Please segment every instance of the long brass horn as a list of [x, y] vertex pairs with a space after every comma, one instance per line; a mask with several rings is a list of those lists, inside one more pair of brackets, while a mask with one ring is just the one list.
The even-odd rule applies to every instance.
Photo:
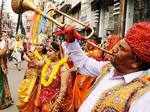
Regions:
[[52, 21], [57, 25], [61, 27], [65, 26], [64, 25], [58, 22], [53, 18], [49, 16], [45, 16], [43, 12], [34, 5], [32, 1], [31, 3], [31, 0], [12, 0], [11, 4], [12, 6], [13, 11], [18, 14], [20, 13], [24, 13], [25, 11], [30, 10], [34, 11], [39, 14], [43, 16], [49, 20]]
[[[12, 0], [11, 4], [12, 6], [13, 11], [18, 14], [20, 13], [24, 13], [25, 11], [30, 10], [34, 11], [39, 14], [43, 16], [47, 19], [53, 22], [60, 27], [64, 27], [65, 25], [66, 24], [62, 24], [57, 21], [52, 17], [51, 16], [47, 16], [42, 12], [44, 11], [42, 11], [34, 5], [32, 1], [30, 0]], [[87, 37], [87, 39], [91, 37], [94, 33], [94, 29], [91, 27], [90, 26], [91, 32]], [[73, 18], [70, 18], [73, 20], [84, 26], [87, 26], [77, 20]], [[65, 15], [66, 17], [66, 14]]]
[[[77, 19], [74, 18], [59, 10], [55, 8], [53, 8], [48, 11], [52, 11], [52, 10], [68, 18], [72, 20], [85, 27], [87, 27], [88, 26], [86, 24], [85, 24]], [[93, 35], [94, 34], [94, 30], [93, 27], [89, 27], [89, 25], [88, 27], [91, 29], [91, 33], [87, 38], [87, 39]]]

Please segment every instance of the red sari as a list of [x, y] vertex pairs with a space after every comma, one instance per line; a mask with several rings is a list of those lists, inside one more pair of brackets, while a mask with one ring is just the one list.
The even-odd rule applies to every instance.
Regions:
[[[59, 74], [58, 74], [56, 79], [54, 80], [53, 81], [49, 86], [45, 87], [42, 84], [38, 97], [37, 97], [39, 104], [38, 102], [39, 109], [40, 107], [40, 112], [45, 112], [54, 111], [56, 106], [57, 106], [57, 111], [60, 112], [70, 112], [68, 111], [73, 112], [69, 110], [73, 108], [70, 107], [72, 96], [72, 76], [68, 74], [60, 74], [60, 71]], [[60, 97], [61, 92], [63, 93], [63, 98], [61, 98], [61, 103], [56, 102], [58, 101], [58, 97]], [[63, 85], [67, 88], [66, 89], [62, 91], [63, 90], [61, 90], [62, 82], [65, 82], [65, 85]], [[68, 76], [66, 80], [62, 78], [66, 76], [66, 75]]]
[[58, 77], [54, 80], [56, 81], [54, 81], [47, 87], [41, 86], [41, 90], [39, 96], [39, 105], [41, 112], [49, 112], [50, 106], [52, 106], [56, 99], [59, 93], [60, 88], [60, 84], [61, 80], [60, 76], [56, 76]]

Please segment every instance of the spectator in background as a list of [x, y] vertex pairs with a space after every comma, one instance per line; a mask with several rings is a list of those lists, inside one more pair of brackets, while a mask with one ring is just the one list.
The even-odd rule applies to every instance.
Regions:
[[8, 74], [7, 59], [7, 54], [9, 51], [8, 46], [8, 42], [6, 40], [7, 34], [8, 33], [4, 32], [3, 31], [0, 43], [0, 110], [4, 109], [10, 106], [10, 104], [11, 106], [13, 102], [12, 100], [10, 91], [8, 83], [7, 74]]
[[22, 35], [21, 34], [17, 34], [16, 37], [16, 38], [13, 44], [13, 51], [12, 56], [15, 61], [16, 66], [19, 71], [21, 70], [21, 55], [23, 50], [23, 46]]

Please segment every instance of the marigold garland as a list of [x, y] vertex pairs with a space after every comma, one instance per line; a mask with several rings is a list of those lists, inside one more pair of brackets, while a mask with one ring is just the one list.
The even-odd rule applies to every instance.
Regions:
[[64, 58], [63, 58], [57, 63], [59, 64], [54, 65], [54, 69], [53, 67], [52, 71], [49, 76], [48, 80], [46, 80], [46, 76], [48, 69], [48, 68], [51, 63], [51, 61], [49, 60], [45, 61], [48, 62], [43, 66], [41, 74], [41, 84], [46, 87], [47, 86], [48, 86], [52, 83], [55, 78], [56, 80], [56, 77], [62, 65], [66, 63], [68, 58], [66, 57]]
[[42, 57], [36, 49], [34, 52], [35, 59], [36, 58], [39, 60], [43, 59], [42, 58]]

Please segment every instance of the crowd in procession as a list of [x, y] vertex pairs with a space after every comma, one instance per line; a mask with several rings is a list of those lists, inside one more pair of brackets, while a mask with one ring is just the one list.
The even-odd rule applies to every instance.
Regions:
[[[21, 70], [21, 56], [27, 63], [27, 69], [18, 89], [18, 98], [17, 105], [19, 112], [90, 112], [150, 112], [150, 38], [150, 22], [140, 22], [133, 25], [128, 31], [124, 37], [120, 37], [117, 35], [111, 34], [107, 37], [106, 42], [99, 45], [109, 52], [105, 52], [97, 47], [97, 41], [93, 39], [85, 40], [83, 36], [76, 31], [74, 27], [67, 26], [55, 32], [54, 33], [56, 39], [46, 38], [39, 40], [36, 44], [30, 43], [27, 39], [23, 40], [22, 35], [18, 34], [13, 43], [7, 38], [7, 34], [4, 31], [0, 43], [0, 62], [1, 66], [0, 81], [0, 109], [6, 108], [13, 103], [10, 93], [7, 78], [7, 58], [11, 55], [16, 61], [17, 70]], [[65, 37], [64, 41], [59, 39], [63, 36]], [[82, 40], [85, 44], [80, 44]]]

